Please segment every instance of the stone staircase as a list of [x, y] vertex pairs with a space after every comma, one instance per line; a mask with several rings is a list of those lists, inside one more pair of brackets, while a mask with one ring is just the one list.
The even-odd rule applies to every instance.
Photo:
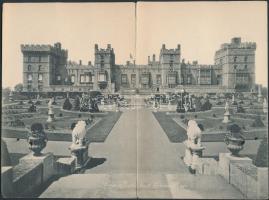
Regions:
[[214, 176], [210, 175], [196, 175], [181, 173], [177, 174], [149, 173], [143, 174], [125, 173], [105, 174], [99, 173], [101, 174], [74, 174], [61, 178], [50, 185], [40, 196], [42, 198], [185, 198], [196, 198], [203, 199], [201, 198], [218, 199], [242, 199], [244, 198], [241, 193], [228, 183], [221, 177], [217, 175]]

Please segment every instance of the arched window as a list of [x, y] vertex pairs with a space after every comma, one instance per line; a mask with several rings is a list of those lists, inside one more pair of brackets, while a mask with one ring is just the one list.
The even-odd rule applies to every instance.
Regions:
[[28, 65], [28, 71], [31, 71], [31, 65]]
[[246, 61], [247, 63], [248, 58], [246, 55], [244, 58], [245, 63]]
[[245, 69], [247, 69], [247, 65], [245, 65]]
[[236, 70], [237, 69], [237, 65], [234, 65], [234, 70]]
[[234, 57], [234, 62], [237, 62], [237, 56]]

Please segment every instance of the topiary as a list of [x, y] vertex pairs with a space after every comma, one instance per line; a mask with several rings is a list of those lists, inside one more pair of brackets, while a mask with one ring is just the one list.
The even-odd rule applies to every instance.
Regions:
[[74, 110], [79, 111], [80, 109], [80, 99], [78, 95], [75, 99], [73, 107]]
[[254, 160], [254, 164], [258, 167], [268, 167], [268, 139], [267, 137], [263, 139], [260, 144], [258, 150], [255, 161]]
[[69, 99], [70, 98], [66, 98], [63, 104], [63, 109], [66, 110], [71, 110], [72, 109], [72, 105]]

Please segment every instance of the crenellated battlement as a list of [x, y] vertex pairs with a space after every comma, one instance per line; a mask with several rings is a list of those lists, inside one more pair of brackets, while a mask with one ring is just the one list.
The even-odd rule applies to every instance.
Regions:
[[95, 44], [95, 53], [114, 53], [114, 50], [115, 49], [111, 48], [111, 44], [107, 44], [107, 48], [106, 49], [100, 48], [98, 48], [98, 44]]
[[227, 43], [221, 44], [221, 48], [215, 53], [217, 53], [222, 50], [233, 49], [233, 48], [240, 49], [254, 49], [255, 51], [256, 47], [256, 43], [254, 42], [243, 42], [242, 44], [241, 39], [240, 37], [234, 37], [236, 38], [232, 38], [230, 43]]
[[180, 54], [181, 47], [179, 43], [177, 46], [177, 48], [173, 49], [167, 49], [165, 45], [166, 44], [163, 44], [160, 52], [162, 54]]
[[67, 57], [68, 53], [68, 51], [64, 49], [61, 48], [61, 43], [55, 43], [54, 46], [45, 44], [21, 44], [21, 50], [23, 53], [28, 52], [45, 52], [52, 53], [63, 56]]

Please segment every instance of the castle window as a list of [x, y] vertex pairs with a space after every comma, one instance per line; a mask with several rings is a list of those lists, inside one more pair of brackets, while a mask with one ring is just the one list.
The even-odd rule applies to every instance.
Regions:
[[43, 87], [42, 85], [38, 85], [38, 90], [41, 91], [42, 91]]
[[121, 83], [123, 84], [127, 84], [127, 74], [122, 74], [121, 77]]
[[42, 74], [38, 74], [38, 81], [42, 81], [43, 79], [43, 75]]
[[243, 66], [246, 68], [244, 69], [247, 69], [247, 65]]
[[134, 86], [136, 83], [136, 74], [131, 74], [131, 82]]
[[61, 76], [59, 75], [57, 75], [57, 81], [60, 81], [61, 80]]
[[31, 85], [27, 85], [27, 89], [30, 90], [32, 88]]
[[244, 58], [245, 63], [246, 61], [247, 63], [248, 58], [246, 55]]
[[85, 75], [80, 75], [80, 83], [84, 83], [85, 81]]
[[31, 65], [28, 65], [28, 71], [31, 71]]
[[75, 76], [73, 74], [71, 77], [71, 83], [74, 83], [75, 81]]
[[32, 74], [28, 74], [27, 77], [27, 79], [28, 81], [32, 81]]
[[221, 58], [220, 60], [220, 64], [223, 64], [223, 59]]
[[156, 84], [160, 85], [161, 83], [161, 75], [159, 74], [157, 75], [156, 76]]
[[41, 62], [41, 56], [39, 56], [39, 62]]
[[42, 67], [42, 65], [39, 65], [38, 70], [41, 71]]
[[237, 69], [237, 65], [234, 65], [234, 70], [236, 70]]
[[237, 62], [237, 56], [234, 57], [234, 62]]
[[31, 56], [28, 56], [28, 62], [31, 62]]

